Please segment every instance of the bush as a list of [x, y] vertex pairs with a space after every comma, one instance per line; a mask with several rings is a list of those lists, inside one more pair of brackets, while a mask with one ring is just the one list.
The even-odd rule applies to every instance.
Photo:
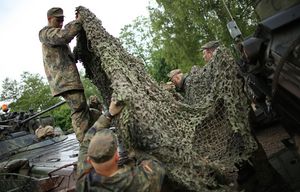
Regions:
[[70, 117], [71, 111], [68, 105], [66, 104], [63, 105], [53, 111], [53, 114], [52, 114], [55, 121], [55, 126], [57, 126], [59, 127], [65, 132], [70, 129], [72, 129], [71, 116]]

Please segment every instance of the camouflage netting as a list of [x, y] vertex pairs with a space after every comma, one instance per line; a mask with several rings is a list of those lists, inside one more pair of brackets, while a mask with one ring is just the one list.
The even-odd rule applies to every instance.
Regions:
[[143, 63], [131, 55], [123, 48], [118, 40], [106, 32], [100, 20], [86, 8], [80, 6], [78, 10], [83, 22], [84, 32], [78, 35], [76, 52], [83, 63], [88, 76], [99, 89], [107, 104], [112, 97], [125, 101], [126, 105], [120, 116], [118, 133], [122, 138], [128, 149], [140, 149], [155, 156], [165, 164], [168, 172], [168, 176], [171, 180], [192, 190], [200, 191], [217, 190], [226, 190], [227, 186], [221, 180], [222, 176], [233, 179], [237, 176], [235, 165], [248, 158], [256, 148], [256, 143], [250, 134], [247, 117], [247, 104], [241, 90], [242, 85], [236, 74], [235, 66], [232, 60], [228, 59], [226, 51], [219, 62], [212, 62], [202, 69], [193, 69], [191, 76], [196, 76], [193, 81], [194, 87], [198, 92], [192, 91], [186, 95], [191, 97], [186, 105], [175, 100], [170, 92], [165, 90], [146, 73]]

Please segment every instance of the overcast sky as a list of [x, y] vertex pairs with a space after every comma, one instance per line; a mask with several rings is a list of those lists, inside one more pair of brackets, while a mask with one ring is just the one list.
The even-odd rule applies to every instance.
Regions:
[[[48, 9], [52, 7], [60, 7], [64, 9], [65, 20], [64, 25], [75, 18], [75, 7], [81, 5], [87, 8], [95, 14], [101, 20], [103, 25], [110, 34], [117, 37], [119, 34], [121, 28], [125, 25], [130, 23], [138, 16], [142, 15], [147, 16], [148, 14], [147, 8], [149, 0], [0, 0], [0, 24], [1, 28], [0, 33], [0, 44], [1, 63], [0, 84], [0, 91], [2, 86], [2, 81], [7, 77], [14, 79], [19, 80], [21, 74], [25, 71], [32, 73], [38, 73], [44, 77], [45, 77], [42, 59], [41, 43], [39, 42], [38, 33], [40, 29], [47, 25], [47, 19], [46, 14]], [[74, 45], [75, 38], [72, 43]]]

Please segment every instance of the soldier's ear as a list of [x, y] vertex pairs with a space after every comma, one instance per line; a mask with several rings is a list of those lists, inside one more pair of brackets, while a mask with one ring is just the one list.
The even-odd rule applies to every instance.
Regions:
[[116, 162], [119, 161], [119, 154], [117, 150], [114, 156]]
[[51, 22], [51, 19], [54, 17], [49, 16], [51, 17], [46, 18], [48, 19], [48, 22]]
[[89, 155], [86, 160], [88, 162], [86, 163], [92, 164], [91, 162], [91, 158], [90, 160]]

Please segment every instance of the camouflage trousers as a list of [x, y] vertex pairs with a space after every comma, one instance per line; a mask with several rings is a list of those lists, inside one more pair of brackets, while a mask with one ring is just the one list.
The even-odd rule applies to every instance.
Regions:
[[84, 137], [85, 132], [87, 131], [91, 124], [90, 119], [89, 107], [88, 107], [86, 99], [83, 91], [68, 91], [60, 95], [64, 98], [71, 109], [71, 116], [73, 129], [76, 135], [77, 140], [81, 143]]

